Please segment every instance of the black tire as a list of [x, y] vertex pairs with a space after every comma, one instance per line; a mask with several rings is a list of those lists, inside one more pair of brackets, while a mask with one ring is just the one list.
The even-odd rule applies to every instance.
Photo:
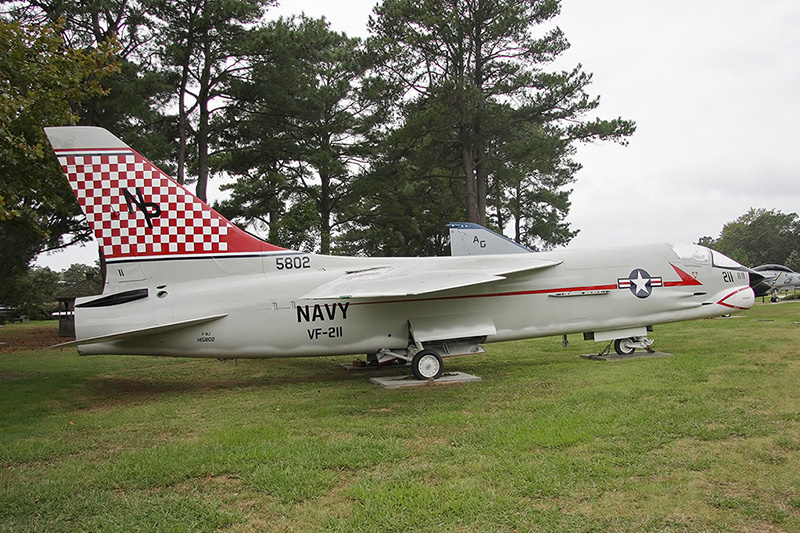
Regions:
[[636, 348], [630, 345], [635, 340], [632, 338], [627, 338], [623, 339], [619, 339], [615, 340], [614, 345], [615, 352], [619, 355], [630, 355], [634, 353]]
[[415, 378], [419, 380], [437, 379], [443, 374], [443, 362], [441, 356], [436, 352], [429, 350], [421, 350], [413, 357], [411, 365], [412, 372]]

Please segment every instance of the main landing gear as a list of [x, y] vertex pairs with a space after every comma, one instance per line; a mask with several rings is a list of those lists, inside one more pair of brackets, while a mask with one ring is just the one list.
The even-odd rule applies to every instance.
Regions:
[[385, 349], [381, 350], [374, 354], [368, 355], [368, 360], [370, 364], [380, 365], [395, 364], [402, 364], [410, 363], [413, 376], [419, 380], [424, 380], [437, 379], [443, 374], [444, 366], [442, 357], [438, 352], [431, 349], [413, 349], [416, 347], [411, 346], [406, 350], [393, 351]]
[[442, 357], [437, 353], [431, 350], [421, 350], [416, 353], [412, 359], [411, 364], [412, 373], [416, 379], [421, 380], [437, 379], [442, 375], [444, 367]]
[[[651, 347], [654, 341], [646, 337], [633, 337], [629, 338], [617, 339], [614, 342], [614, 350], [619, 355], [630, 355], [634, 353], [636, 349], [643, 349], [650, 353], [654, 353]], [[610, 345], [606, 348], [610, 350]]]
[[443, 374], [444, 366], [442, 357], [438, 352], [431, 349], [416, 349], [412, 345], [406, 350], [402, 350], [392, 351], [387, 349], [383, 349], [373, 354], [368, 354], [368, 364], [379, 366], [392, 365], [398, 364], [402, 365], [410, 363], [411, 367], [411, 371], [415, 379], [422, 380], [437, 379]]
[[478, 354], [486, 353], [484, 349], [479, 343], [485, 338], [469, 338], [435, 342], [422, 347], [412, 343], [405, 349], [394, 350], [382, 349], [367, 356], [369, 364], [377, 365], [398, 364], [410, 363], [412, 375], [416, 379], [425, 381], [440, 378], [444, 372], [443, 358], [457, 355]]

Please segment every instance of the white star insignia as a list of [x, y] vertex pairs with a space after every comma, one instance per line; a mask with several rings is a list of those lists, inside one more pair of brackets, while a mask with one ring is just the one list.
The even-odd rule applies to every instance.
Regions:
[[640, 270], [637, 274], [638, 278], [632, 278], [630, 281], [635, 284], [636, 288], [635, 290], [635, 294], [639, 294], [641, 292], [648, 293], [647, 283], [651, 280], [648, 278], [643, 278]]

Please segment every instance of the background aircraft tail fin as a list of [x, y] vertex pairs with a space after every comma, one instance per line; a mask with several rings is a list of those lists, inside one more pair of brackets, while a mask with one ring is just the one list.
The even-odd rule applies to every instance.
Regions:
[[45, 131], [106, 259], [107, 260], [155, 256], [192, 256], [249, 253], [282, 250], [282, 248], [263, 242], [238, 228], [119, 139], [105, 129], [93, 127], [54, 127]]
[[449, 224], [451, 252], [451, 256], [466, 256], [523, 253], [530, 253], [532, 250], [484, 227], [473, 223], [455, 222]]

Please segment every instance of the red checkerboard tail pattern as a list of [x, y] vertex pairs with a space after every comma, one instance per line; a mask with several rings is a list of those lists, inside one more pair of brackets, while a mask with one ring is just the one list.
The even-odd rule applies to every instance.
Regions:
[[120, 140], [104, 129], [88, 127], [60, 127], [45, 129], [63, 169], [107, 260], [135, 257], [166, 256], [227, 255], [276, 251], [283, 249], [264, 242], [239, 229]]

